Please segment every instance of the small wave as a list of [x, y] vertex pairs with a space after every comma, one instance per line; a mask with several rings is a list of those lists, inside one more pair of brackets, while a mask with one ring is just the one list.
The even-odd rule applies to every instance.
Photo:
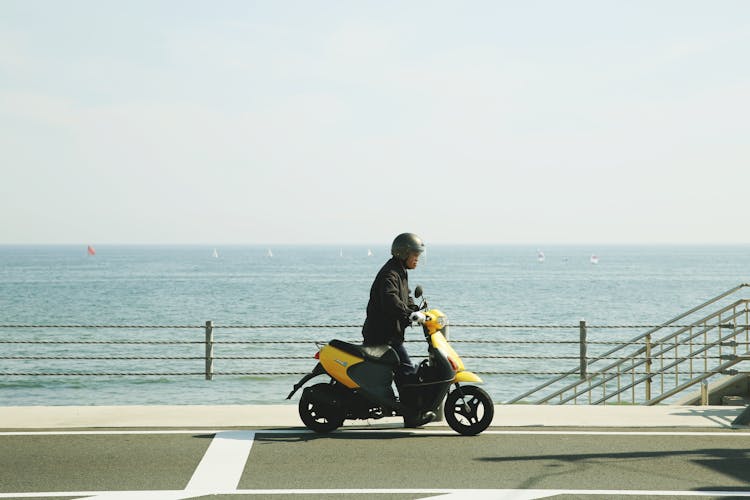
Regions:
[[5, 389], [28, 388], [42, 388], [47, 387], [45, 383], [41, 381], [23, 380], [7, 382], [0, 382], [0, 389]]
[[158, 378], [148, 378], [132, 380], [127, 383], [134, 385], [142, 385], [163, 384], [167, 384], [174, 383], [175, 380], [169, 378], [162, 377]]
[[243, 376], [232, 377], [236, 380], [241, 381], [268, 381], [277, 380], [278, 376], [274, 376], [268, 375], [269, 376], [253, 375], [245, 375]]

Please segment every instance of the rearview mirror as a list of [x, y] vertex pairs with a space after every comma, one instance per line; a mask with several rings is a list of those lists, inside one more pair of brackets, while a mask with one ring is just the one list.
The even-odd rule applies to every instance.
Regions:
[[423, 294], [423, 289], [421, 285], [417, 285], [414, 293], [416, 298], [420, 298]]

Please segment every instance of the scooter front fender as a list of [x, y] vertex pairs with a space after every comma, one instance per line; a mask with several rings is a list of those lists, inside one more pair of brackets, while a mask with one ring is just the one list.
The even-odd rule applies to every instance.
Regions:
[[468, 371], [461, 371], [456, 373], [454, 380], [454, 382], [466, 382], [483, 383], [482, 379], [478, 376], [472, 372]]
[[294, 394], [308, 381], [313, 378], [317, 376], [322, 375], [327, 373], [321, 364], [318, 362], [311, 372], [305, 375], [298, 383], [293, 386], [293, 390], [289, 394], [286, 399], [291, 399]]

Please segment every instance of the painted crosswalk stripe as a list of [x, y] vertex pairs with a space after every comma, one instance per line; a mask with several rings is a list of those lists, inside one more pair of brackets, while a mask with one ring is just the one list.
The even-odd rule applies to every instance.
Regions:
[[214, 437], [188, 484], [185, 490], [197, 490], [218, 491], [236, 490], [243, 472], [254, 441], [255, 431], [223, 431], [217, 433]]

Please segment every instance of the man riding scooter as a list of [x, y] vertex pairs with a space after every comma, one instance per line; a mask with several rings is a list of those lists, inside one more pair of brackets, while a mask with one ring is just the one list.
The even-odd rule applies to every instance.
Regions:
[[[385, 263], [376, 276], [372, 285], [367, 310], [367, 315], [362, 331], [365, 346], [390, 345], [397, 353], [400, 361], [395, 377], [396, 386], [401, 392], [401, 386], [415, 377], [416, 372], [404, 345], [404, 330], [414, 321], [421, 322], [425, 321], [425, 316], [414, 302], [410, 294], [407, 271], [417, 267], [420, 256], [425, 250], [424, 242], [414, 233], [402, 233], [394, 239], [391, 249], [392, 258]], [[416, 411], [412, 414], [403, 416], [406, 427], [418, 427], [431, 421], [436, 417], [433, 411]]]

